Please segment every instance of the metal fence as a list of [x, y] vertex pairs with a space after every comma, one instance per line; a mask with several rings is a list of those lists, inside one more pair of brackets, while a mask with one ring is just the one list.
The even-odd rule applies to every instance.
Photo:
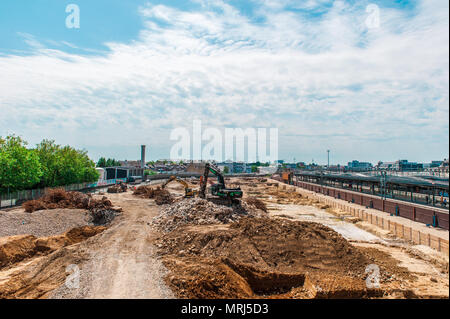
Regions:
[[[42, 188], [40, 189], [36, 189], [11, 192], [0, 194], [0, 209], [12, 207], [19, 205], [26, 201], [36, 199], [43, 196], [50, 188]], [[109, 186], [121, 182], [127, 182], [127, 178], [119, 178], [117, 179], [103, 180], [93, 183], [86, 183], [74, 184], [57, 187], [55, 188], [62, 188], [68, 191], [91, 191], [95, 189]], [[171, 172], [167, 173], [145, 176], [144, 181], [153, 181], [167, 179], [174, 175], [178, 177], [185, 178], [196, 177], [198, 178], [203, 174], [187, 172]], [[228, 177], [262, 177], [267, 175], [265, 174], [256, 174], [235, 174], [225, 175]]]
[[[0, 208], [6, 208], [15, 206], [21, 204], [26, 201], [36, 199], [43, 196], [46, 192], [53, 188], [41, 188], [39, 189], [35, 189], [10, 192], [9, 191], [3, 194], [0, 194]], [[126, 182], [126, 178], [117, 179], [104, 180], [93, 183], [85, 183], [73, 184], [64, 186], [56, 187], [54, 188], [62, 188], [68, 191], [83, 191], [95, 189], [100, 187], [104, 187], [115, 184], [118, 182]]]

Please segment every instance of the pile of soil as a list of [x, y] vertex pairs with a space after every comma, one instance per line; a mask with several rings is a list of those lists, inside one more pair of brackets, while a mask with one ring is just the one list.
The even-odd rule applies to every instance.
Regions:
[[133, 193], [133, 195], [143, 198], [155, 199], [155, 203], [158, 205], [170, 204], [174, 202], [174, 200], [172, 196], [167, 190], [163, 189], [162, 190], [159, 186], [155, 188], [148, 186], [142, 185], [144, 186], [139, 186]]
[[189, 226], [181, 227], [170, 233], [163, 235], [158, 241], [159, 253], [163, 258], [163, 262], [171, 272], [167, 277], [168, 283], [181, 298], [247, 298], [264, 297], [275, 298], [348, 297], [364, 297], [371, 293], [365, 288], [366, 268], [372, 262], [369, 258], [347, 242], [343, 237], [328, 227], [316, 223], [264, 218], [243, 218], [229, 225]]
[[[163, 235], [157, 241], [158, 252], [164, 264], [170, 271], [165, 280], [179, 298], [363, 298], [382, 297], [391, 293], [390, 288], [384, 290], [367, 288], [365, 280], [367, 276], [366, 267], [371, 264], [378, 264], [382, 275], [380, 281], [383, 285], [390, 281], [394, 271], [398, 275], [396, 270], [379, 263], [372, 255], [351, 245], [339, 234], [330, 228], [316, 223], [264, 218], [243, 218], [233, 223], [225, 225], [221, 224], [184, 226]], [[410, 297], [407, 291], [401, 291], [402, 297]]]
[[227, 224], [238, 220], [243, 217], [262, 217], [267, 215], [264, 212], [252, 206], [248, 205], [244, 202], [240, 202], [231, 207], [215, 204], [205, 199], [197, 198], [186, 198], [171, 205], [168, 205], [161, 209], [159, 215], [153, 218], [152, 223], [154, 225], [163, 232], [169, 232], [181, 226], [189, 224], [192, 225], [204, 225], [220, 223]]
[[60, 248], [80, 242], [99, 233], [103, 232], [106, 228], [102, 226], [84, 226], [71, 229], [71, 230], [61, 235], [37, 238], [32, 235], [19, 235], [0, 238], [0, 269], [21, 261], [25, 259], [33, 257], [37, 255], [46, 255]]
[[107, 191], [109, 193], [122, 193], [127, 191], [127, 185], [123, 183], [119, 183], [119, 184], [114, 185], [108, 188]]
[[257, 209], [259, 209], [267, 213], [268, 212], [266, 204], [262, 201], [255, 197], [249, 197], [245, 199], [245, 201], [248, 205], [253, 206]]
[[160, 190], [161, 189], [159, 186], [156, 188], [146, 185], [143, 185], [138, 187], [134, 190], [133, 195], [138, 196], [144, 198], [153, 198], [155, 190], [158, 189]]
[[42, 197], [36, 200], [32, 200], [25, 202], [22, 206], [26, 212], [31, 213], [38, 210], [50, 209], [67, 208], [86, 209], [90, 210], [97, 209], [108, 209], [112, 207], [112, 203], [105, 197], [100, 200], [93, 199], [91, 194], [86, 194], [74, 191], [68, 192], [63, 189], [51, 189]]
[[57, 209], [63, 208], [86, 209], [90, 211], [90, 222], [96, 225], [105, 225], [109, 223], [120, 213], [121, 209], [120, 207], [113, 207], [111, 201], [104, 196], [100, 199], [94, 199], [91, 194], [86, 194], [78, 192], [68, 192], [63, 189], [51, 189], [42, 197], [36, 200], [27, 201], [22, 205], [26, 212], [31, 213], [38, 210]]

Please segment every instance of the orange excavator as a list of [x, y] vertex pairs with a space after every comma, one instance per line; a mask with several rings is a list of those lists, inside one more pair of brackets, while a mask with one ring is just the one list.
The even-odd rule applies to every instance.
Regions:
[[183, 185], [184, 187], [185, 193], [184, 197], [186, 198], [190, 198], [195, 197], [198, 193], [198, 191], [190, 189], [188, 183], [183, 180], [175, 176], [171, 176], [162, 186], [162, 190], [163, 189], [170, 183], [174, 181], [175, 181]]
[[293, 185], [293, 182], [294, 172], [288, 169], [282, 172], [282, 181], [290, 185]]

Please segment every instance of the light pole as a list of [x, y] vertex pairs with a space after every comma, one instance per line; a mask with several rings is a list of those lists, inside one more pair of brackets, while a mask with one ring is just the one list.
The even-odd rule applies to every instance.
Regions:
[[327, 150], [327, 154], [328, 160], [327, 169], [329, 172], [330, 168], [329, 170], [330, 164], [329, 160], [330, 150]]

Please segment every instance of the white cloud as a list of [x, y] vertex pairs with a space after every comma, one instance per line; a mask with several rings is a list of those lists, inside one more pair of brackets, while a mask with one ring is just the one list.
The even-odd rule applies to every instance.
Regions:
[[[280, 132], [281, 156], [287, 156], [288, 148], [298, 160], [329, 147], [347, 152], [349, 157], [368, 156], [373, 160], [391, 156], [425, 159], [448, 154], [448, 4], [444, 1], [421, 1], [414, 15], [381, 6], [381, 27], [367, 31], [364, 22], [366, 17], [365, 4], [351, 5], [336, 1], [330, 9], [319, 18], [284, 10], [285, 6], [293, 6], [293, 2], [264, 0], [257, 11], [265, 22], [256, 23], [225, 2], [216, 1], [203, 11], [187, 12], [161, 5], [148, 5], [140, 10], [147, 22], [138, 39], [130, 44], [109, 43], [110, 53], [104, 56], [80, 56], [46, 48], [29, 34], [25, 36], [36, 52], [31, 56], [0, 55], [0, 136], [13, 131], [35, 142], [45, 137], [57, 138], [59, 142], [90, 146], [110, 144], [146, 143], [170, 150], [169, 127], [191, 126], [194, 118], [202, 119], [205, 126], [278, 127]], [[323, 8], [324, 1], [307, 1], [301, 9]], [[411, 153], [411, 139], [417, 145], [416, 154]], [[421, 146], [426, 146], [427, 152], [422, 154]]]

